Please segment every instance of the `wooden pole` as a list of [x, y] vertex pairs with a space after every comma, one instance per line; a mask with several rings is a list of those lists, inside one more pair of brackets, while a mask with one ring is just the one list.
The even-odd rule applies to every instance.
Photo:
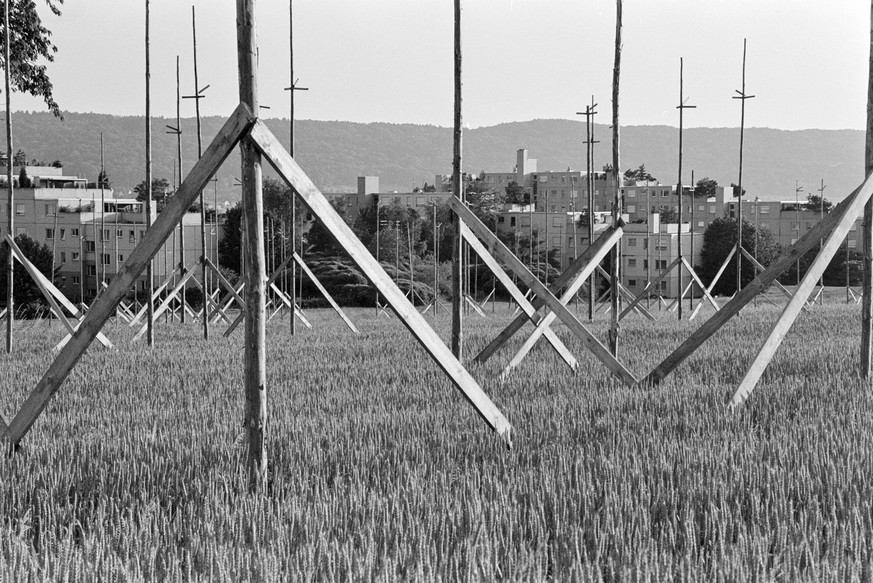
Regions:
[[[289, 153], [293, 158], [295, 155], [295, 140], [294, 127], [295, 109], [293, 34], [293, 0], [289, 0], [289, 37], [290, 57], [289, 61], [291, 86], [290, 90], [290, 119]], [[290, 321], [290, 332], [292, 336], [296, 334], [296, 321], [295, 314], [297, 299], [296, 279], [297, 273], [297, 264], [292, 262], [291, 266], [290, 287], [291, 314]], [[291, 215], [290, 236], [292, 253], [296, 252], [296, 197], [292, 187], [291, 202]], [[377, 230], [378, 228], [378, 208], [377, 210]], [[378, 291], [377, 293], [377, 309], [378, 307]]]
[[[241, 142], [242, 176], [242, 199], [244, 219], [246, 227], [246, 317], [244, 346], [246, 411], [245, 420], [248, 442], [248, 469], [250, 491], [260, 491], [266, 486], [267, 462], [265, 443], [267, 415], [266, 405], [265, 294], [266, 281], [263, 225], [264, 227], [261, 154], [249, 138]], [[258, 109], [258, 79], [257, 66], [258, 50], [255, 23], [255, 0], [237, 0], [237, 28], [240, 101], [245, 104], [257, 115]]]
[[101, 202], [100, 221], [100, 230], [101, 228], [100, 238], [101, 250], [99, 263], [100, 267], [100, 285], [97, 286], [97, 292], [99, 293], [105, 280], [105, 275], [106, 265], [104, 261], [106, 248], [105, 213], [105, 194], [104, 177], [105, 173], [104, 146], [103, 132], [101, 132], [100, 137], [101, 170], [99, 179], [100, 185]]
[[[615, 56], [614, 61], [612, 94], [613, 130], [613, 174], [615, 185], [615, 191], [612, 214], [614, 228], [620, 226], [623, 207], [623, 199], [620, 182], [619, 127], [619, 91], [622, 39], [622, 0], [616, 0]], [[620, 240], [613, 248], [611, 252], [611, 288], [613, 292], [611, 296], [612, 309], [610, 317], [610, 326], [608, 340], [610, 352], [616, 358], [618, 354], [619, 316], [620, 295], [618, 291], [621, 273], [620, 265], [621, 251]]]
[[742, 89], [732, 98], [741, 100], [741, 116], [740, 139], [739, 166], [739, 170], [737, 192], [737, 249], [736, 254], [737, 292], [742, 291], [742, 282], [741, 278], [742, 270], [742, 240], [743, 226], [742, 222], [743, 170], [744, 130], [744, 123], [745, 101], [754, 97], [754, 95], [746, 95], [745, 81], [746, 63], [746, 39], [744, 39], [743, 52], [742, 75]]
[[[678, 319], [682, 320], [683, 313], [681, 292], [684, 288], [682, 274], [683, 266], [681, 262], [683, 258], [682, 230], [683, 220], [683, 190], [682, 173], [683, 149], [684, 109], [689, 108], [695, 108], [696, 106], [685, 105], [684, 94], [684, 59], [680, 57], [680, 102], [677, 108], [679, 111], [679, 145], [678, 160], [679, 164], [678, 173], [677, 193], [678, 201], [678, 238], [677, 242], [678, 246], [678, 257], [680, 261], [678, 268], [678, 279], [680, 294], [678, 301]], [[693, 195], [692, 197], [692, 209], [693, 207]]]
[[[207, 267], [206, 220], [205, 202], [202, 190], [199, 197], [200, 211], [201, 258], [203, 294], [203, 331], [204, 339], [208, 340], [209, 334], [208, 299], [210, 295], [209, 275]], [[197, 37], [195, 8], [192, 4], [192, 28], [193, 50], [193, 67], [195, 91], [194, 97], [196, 117], [197, 145], [198, 149], [198, 161], [202, 156], [202, 129], [200, 109], [201, 89], [199, 83], [197, 52]]]
[[[873, 200], [867, 202], [864, 208], [862, 225], [863, 237], [863, 267], [862, 292], [861, 357], [860, 365], [862, 378], [869, 380], [871, 376], [871, 366], [873, 366], [873, 348], [871, 348], [871, 338], [873, 338]], [[865, 150], [865, 173], [868, 177], [873, 169], [873, 3], [871, 3], [871, 31], [868, 82], [867, 119]]]
[[[145, 211], [147, 228], [151, 228], [152, 222], [152, 149], [151, 118], [151, 91], [150, 56], [150, 27], [149, 16], [150, 0], [145, 0], [146, 15], [145, 34], [145, 56], [146, 113], [146, 194]], [[149, 258], [146, 272], [147, 286], [147, 343], [149, 347], [154, 346], [154, 300], [152, 295], [153, 279], [153, 258]]]
[[[10, 63], [10, 36], [9, 0], [5, 0], [4, 7], [5, 45], [4, 49], [5, 57], [6, 121], [7, 171], [7, 231], [14, 239], [14, 197], [13, 174], [12, 168], [13, 164], [13, 155], [11, 98]], [[7, 271], [6, 318], [6, 353], [11, 355], [13, 342], [14, 303], [13, 298], [14, 276], [14, 259], [11, 249], [8, 254]]]
[[[180, 62], [178, 54], [176, 60], [176, 102], [177, 108], [176, 123], [176, 127], [178, 170], [178, 184], [181, 185], [184, 177], [183, 170], [181, 138], [182, 133], [181, 126], [180, 106], [181, 102], [180, 83]], [[185, 255], [184, 216], [179, 225], [179, 261], [177, 265], [174, 261], [174, 269], [178, 266], [180, 271], [180, 275], [184, 275], [184, 269], [186, 268]], [[185, 289], [183, 288], [180, 294], [181, 308], [181, 321], [184, 325], [186, 321], [186, 298]]]
[[[461, 37], [461, 0], [454, 0], [454, 119], [453, 142], [453, 196], [463, 203], [465, 203], [464, 188], [461, 171], [462, 155], [462, 60]], [[460, 232], [460, 219], [456, 213], [453, 217], [454, 232], [452, 258], [453, 282], [451, 351], [457, 360], [463, 362], [463, 347], [464, 343], [463, 326], [463, 302], [464, 298], [463, 271], [463, 257], [462, 240]]]
[[[593, 115], [596, 113], [594, 109], [596, 105], [594, 101], [594, 97], [592, 94], [591, 102], [591, 106], [586, 108], [588, 125], [587, 156], [587, 176], [589, 213], [588, 234], [588, 242], [590, 248], [594, 241], [595, 180], [592, 173], [594, 170], [594, 154], [595, 134], [595, 127]], [[595, 300], [595, 291], [596, 275], [592, 274], [589, 279], [588, 300], [588, 317], [589, 321], [593, 321]]]

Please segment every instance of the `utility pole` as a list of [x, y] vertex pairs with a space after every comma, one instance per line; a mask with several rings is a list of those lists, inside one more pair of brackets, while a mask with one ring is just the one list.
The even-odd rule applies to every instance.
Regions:
[[[461, 170], [462, 158], [462, 60], [461, 37], [461, 0], [454, 0], [454, 118], [453, 141], [453, 194], [461, 203], [465, 203], [464, 187]], [[463, 328], [464, 273], [463, 268], [463, 240], [460, 233], [461, 220], [454, 212], [453, 217], [453, 224], [455, 228], [453, 243], [453, 304], [451, 343], [452, 353], [459, 361], [463, 362], [463, 347], [464, 343]]]
[[742, 219], [742, 206], [743, 186], [742, 182], [743, 164], [744, 128], [744, 121], [745, 103], [747, 99], [755, 98], [755, 95], [746, 95], [746, 85], [745, 81], [746, 65], [746, 39], [744, 39], [742, 74], [742, 89], [734, 91], [739, 95], [733, 96], [733, 99], [739, 99], [741, 103], [740, 153], [739, 154], [739, 174], [737, 191], [737, 246], [736, 250], [737, 266], [737, 294], [742, 288], [742, 281], [741, 277], [742, 269], [742, 234], [743, 230]]
[[[145, 48], [146, 124], [146, 200], [145, 204], [146, 224], [147, 228], [151, 226], [152, 222], [152, 145], [150, 101], [151, 97], [150, 50], [150, 30], [149, 9], [150, 0], [145, 0], [146, 15], [145, 20]], [[147, 287], [146, 291], [147, 299], [147, 343], [149, 347], [154, 347], [154, 312], [153, 289], [154, 282], [153, 275], [153, 259], [151, 259], [146, 270]], [[85, 257], [81, 256], [83, 263]]]
[[[293, 12], [293, 0], [289, 0], [289, 64], [291, 85], [285, 89], [290, 95], [289, 138], [289, 153], [293, 158], [295, 154], [295, 91], [308, 91], [308, 88], [296, 86], [299, 80], [294, 78]], [[290, 263], [291, 267], [291, 275], [290, 296], [291, 304], [290, 331], [292, 336], [296, 334], [296, 319], [295, 314], [297, 299], [296, 281], [297, 277], [297, 263], [293, 259]], [[296, 192], [291, 187], [291, 216], [290, 235], [292, 254], [296, 251], [296, 238], [297, 234], [296, 215]], [[377, 293], [377, 305], [378, 303], [378, 291]]]
[[[819, 195], [819, 200], [820, 222], [823, 218], [824, 210], [824, 200], [823, 193], [826, 188], [823, 179], [821, 179], [820, 188], [818, 189]], [[820, 295], [820, 305], [823, 305], [824, 294], [823, 273], [819, 280], [819, 285], [821, 290]], [[823, 247], [823, 239], [820, 238], [819, 253]]]
[[[7, 170], [7, 232], [9, 236], [14, 237], [14, 210], [13, 161], [12, 122], [11, 101], [10, 62], [10, 35], [9, 0], [4, 3], [4, 25], [6, 30], [4, 51], [5, 57], [6, 120]], [[14, 303], [13, 299], [14, 275], [14, 259], [13, 254], [9, 248], [7, 265], [6, 328], [6, 353], [11, 355], [13, 342]]]
[[[798, 182], [796, 179], [795, 184], [795, 220], [793, 228], [795, 233], [794, 242], [800, 238], [799, 204], [799, 194], [804, 191], [804, 186], [798, 186]], [[796, 264], [796, 284], [800, 285], [800, 257], [798, 257]]]
[[678, 319], [682, 321], [683, 311], [682, 305], [683, 281], [682, 275], [683, 271], [683, 246], [682, 241], [683, 235], [682, 231], [683, 221], [683, 187], [682, 178], [684, 114], [684, 110], [696, 108], [696, 106], [690, 105], [686, 105], [684, 97], [684, 59], [680, 56], [680, 102], [677, 108], [679, 111], [679, 128], [678, 175], [677, 193], [678, 201], [678, 238], [677, 242], [678, 246], [678, 255], [680, 262], [678, 265], [678, 282], [679, 286], [678, 307]]
[[[102, 131], [100, 135], [101, 159], [101, 168], [99, 178], [99, 183], [101, 198], [100, 224], [101, 232], [100, 238], [101, 246], [100, 258], [101, 280], [101, 284], [105, 283], [105, 272], [106, 268], [105, 255], [106, 240], [105, 221], [105, 184], [104, 141]], [[102, 285], [98, 285], [97, 291], [98, 295], [102, 289]]]
[[[862, 225], [863, 241], [862, 316], [861, 345], [861, 377], [869, 381], [871, 374], [871, 364], [873, 364], [873, 349], [871, 349], [871, 339], [873, 339], [873, 200], [868, 200], [864, 208]], [[873, 168], [873, 8], [871, 8], [871, 29], [867, 108], [867, 120], [865, 150], [865, 176], [869, 177]]]
[[[594, 210], [595, 206], [594, 179], [592, 175], [592, 171], [594, 164], [594, 144], [599, 143], [594, 137], [594, 127], [593, 116], [597, 113], [595, 109], [597, 105], [592, 94], [591, 105], [587, 105], [584, 112], [577, 112], [577, 115], [584, 115], [586, 119], [586, 185], [588, 193], [588, 227], [587, 231], [589, 248], [593, 243], [594, 233]], [[588, 286], [588, 319], [592, 322], [594, 315], [595, 289], [596, 274], [592, 273], [589, 277]]]
[[[612, 214], [614, 228], [621, 224], [623, 205], [623, 199], [620, 181], [619, 132], [619, 90], [622, 38], [621, 34], [622, 26], [622, 0], [616, 0], [616, 17], [615, 48], [612, 95], [613, 127], [613, 173], [615, 190]], [[619, 319], [620, 301], [619, 287], [621, 280], [621, 240], [611, 249], [611, 306], [609, 340], [609, 349], [613, 356], [617, 357], [618, 353]]]
[[[208, 305], [210, 294], [209, 276], [207, 266], [206, 223], [206, 216], [204, 195], [202, 190], [199, 195], [201, 236], [201, 244], [202, 254], [200, 259], [202, 272], [203, 286], [203, 329], [204, 339], [209, 340], [209, 316]], [[195, 103], [197, 137], [198, 161], [202, 156], [202, 129], [200, 109], [200, 100], [205, 97], [203, 93], [208, 89], [210, 85], [200, 88], [198, 70], [196, 17], [195, 8], [192, 4], [192, 28], [193, 50], [194, 95], [184, 96], [183, 99], [193, 99]]]

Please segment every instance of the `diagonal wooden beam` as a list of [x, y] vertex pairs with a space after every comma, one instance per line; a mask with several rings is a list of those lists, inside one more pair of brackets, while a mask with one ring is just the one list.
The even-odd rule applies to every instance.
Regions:
[[[559, 290], [570, 284], [583, 269], [597, 257], [603, 258], [622, 235], [622, 229], [609, 227], [577, 258], [552, 283], [549, 289], [553, 294], [559, 293]], [[531, 303], [535, 311], [532, 316], [525, 313], [519, 315], [484, 349], [473, 360], [484, 363], [494, 354], [530, 320], [535, 326], [544, 316], [537, 312], [546, 306], [545, 301], [540, 298], [535, 298]], [[530, 289], [523, 295], [526, 300], [531, 293]], [[599, 264], [599, 260], [595, 263]]]
[[[153, 305], [158, 300], [160, 295], [171, 282], [176, 275], [176, 270], [174, 269], [157, 288], [153, 290], [151, 300]], [[140, 309], [128, 325], [131, 327], [135, 326], [146, 312], [148, 309], [148, 303], [145, 303]]]
[[356, 334], [361, 334], [354, 324], [347, 316], [338, 304], [334, 300], [325, 287], [321, 283], [315, 275], [309, 268], [295, 250], [293, 257], [306, 275], [313, 283], [325, 298], [351, 331]]
[[660, 282], [665, 279], [680, 262], [680, 258], [678, 257], [667, 266], [668, 267], [654, 279], [647, 283], [645, 287], [630, 303], [619, 315], [619, 320], [623, 319], [628, 314], [649, 294], [650, 294], [652, 289], [657, 287]]
[[[464, 223], [460, 221], [461, 234], [473, 250], [491, 271], [508, 292], [528, 318], [536, 317], [536, 310], [518, 288], [512, 280], [481, 242], [475, 236]], [[546, 333], [546, 339], [572, 370], [576, 370], [578, 362], [569, 350], [550, 328]]]
[[[63, 312], [61, 306], [70, 312], [79, 322], [84, 315], [64, 295], [52, 282], [29, 261], [8, 233], [4, 239], [12, 250], [13, 255], [24, 267], [49, 302], [58, 317], [65, 325], [70, 333], [74, 332], [77, 326], [70, 325]], [[97, 337], [101, 344], [110, 349], [114, 349], [114, 345], [100, 332]], [[70, 336], [66, 336], [53, 350], [58, 352], [68, 340]]]
[[438, 365], [442, 368], [489, 426], [510, 443], [511, 425], [460, 362], [453, 356], [451, 351], [381, 267], [327, 200], [264, 124], [258, 121], [252, 129], [250, 137], [277, 172], [294, 189], [311, 212], [332, 234], [367, 278], [371, 281], [388, 301], [401, 321], [425, 348]]
[[[710, 283], [705, 289], [707, 293], [711, 293], [722, 275], [726, 269], [731, 259], [736, 253], [736, 245], [732, 246], [725, 260]], [[689, 321], [693, 320], [699, 312], [704, 303], [699, 302], [694, 309], [689, 317]]]
[[780, 316], [771, 329], [763, 345], [737, 389], [730, 403], [732, 407], [742, 404], [754, 389], [797, 317], [806, 306], [807, 298], [817, 286], [820, 278], [837, 252], [838, 252], [855, 221], [855, 217], [845, 216], [831, 233], [808, 269], [806, 274]]
[[[543, 334], [550, 330], [551, 323], [558, 317], [554, 311], [550, 311], [535, 324], [535, 329], [522, 345], [502, 372], [502, 376], [508, 375], [511, 370], [519, 365]], [[600, 253], [595, 255], [589, 263], [575, 276], [559, 299], [565, 307], [573, 299], [580, 289], [587, 281], [590, 275], [596, 270], [602, 270], [600, 263], [613, 246], [612, 245], [602, 248]], [[615, 231], [614, 241], [617, 242], [621, 237], [620, 229]]]
[[[656, 318], [644, 307], [637, 302], [631, 309], [642, 315], [652, 322]], [[630, 291], [628, 291], [619, 281], [618, 285], [618, 289], [620, 296], [625, 298], [631, 302], [636, 299]], [[596, 269], [598, 273], [602, 275], [606, 279], [610, 279], [611, 275], [599, 264]]]
[[[873, 180], [869, 175], [864, 183], [854, 191], [794, 244], [778, 256], [765, 271], [760, 274], [737, 294], [705, 323], [694, 332], [656, 367], [649, 374], [642, 382], [647, 385], [654, 385], [661, 381], [735, 315], [759, 293], [767, 288], [774, 280], [823, 239], [835, 233], [848, 232], [864, 205], [873, 193]], [[839, 240], [846, 238], [844, 233]]]
[[203, 156], [194, 166], [174, 196], [169, 198], [164, 210], [148, 230], [103, 294], [98, 298], [87, 313], [70, 341], [59, 353], [7, 428], [3, 435], [11, 444], [17, 445], [31, 427], [87, 348], [114, 312], [118, 304], [178, 224], [217, 170], [255, 121], [255, 117], [245, 105], [240, 104], [219, 132]]
[[683, 255], [682, 260], [692, 279], [701, 289], [705, 299], [707, 299], [717, 312], [721, 309], [716, 300], [711, 295], [709, 291], [703, 283], [691, 265]]
[[486, 227], [460, 200], [449, 200], [452, 209], [488, 247], [492, 254], [502, 261], [527, 285], [543, 300], [548, 308], [554, 312], [570, 330], [580, 338], [588, 349], [616, 376], [629, 386], [636, 384], [635, 378], [599, 341], [549, 290], [502, 242], [499, 238]]
[[[764, 271], [765, 267], [750, 253], [745, 248], [741, 249], [743, 255], [753, 266], [757, 272]], [[778, 279], [773, 282], [790, 301], [793, 295]], [[805, 306], [804, 311], [810, 311]], [[807, 302], [807, 307], [811, 302]]]
[[[187, 270], [185, 274], [162, 302], [158, 308], [154, 311], [154, 318], [156, 319], [166, 311], [173, 301], [175, 299], [181, 300], [180, 293], [185, 286], [189, 279], [193, 279], [195, 271], [191, 270]], [[146, 322], [132, 338], [132, 342], [136, 341], [147, 332], [148, 325]], [[185, 302], [182, 302], [183, 309], [186, 307]]]

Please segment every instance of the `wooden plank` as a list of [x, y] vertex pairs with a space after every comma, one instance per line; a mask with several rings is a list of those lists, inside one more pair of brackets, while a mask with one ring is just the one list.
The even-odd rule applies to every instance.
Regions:
[[11, 444], [17, 444], [27, 432], [106, 322], [112, 316], [116, 307], [179, 222], [205, 186], [241, 138], [255, 121], [247, 106], [240, 105], [221, 129], [201, 160], [195, 165], [175, 195], [169, 198], [164, 210], [145, 234], [140, 244], [136, 247], [104, 293], [97, 299], [80, 324], [79, 328], [70, 341], [59, 353], [14, 418], [3, 435]]
[[[167, 286], [168, 286], [176, 275], [175, 268], [165, 279], [159, 287], [154, 290], [151, 297], [152, 315], [153, 317], [153, 309], [154, 303]], [[130, 327], [135, 326], [146, 312], [150, 309], [147, 301], [141, 308], [129, 324]]]
[[680, 262], [680, 258], [678, 257], [669, 264], [665, 270], [654, 279], [647, 283], [646, 287], [641, 291], [619, 315], [619, 320], [623, 319], [628, 314], [643, 300], [650, 294], [652, 289], [658, 286], [659, 283], [668, 276], [671, 272]]
[[[524, 312], [527, 318], [537, 317], [536, 310], [522, 293], [496, 260], [479, 240], [472, 233], [465, 223], [461, 222], [461, 235], [489, 269], [494, 273], [495, 277], [508, 292], [512, 298]], [[559, 355], [570, 368], [575, 371], [579, 363], [569, 350], [550, 328], [546, 332], [546, 339], [552, 345]]]
[[770, 266], [737, 294], [705, 323], [696, 330], [678, 347], [650, 372], [642, 382], [647, 385], [655, 385], [661, 381], [735, 315], [759, 293], [764, 290], [780, 275], [808, 251], [818, 244], [820, 240], [845, 227], [848, 229], [860, 213], [861, 209], [873, 192], [873, 180], [868, 176], [864, 183], [854, 191], [794, 244], [779, 255]]
[[353, 333], [361, 334], [352, 321], [351, 321], [314, 274], [295, 251], [293, 255], [294, 260], [298, 263], [303, 271], [310, 279], [325, 298]]
[[[609, 227], [578, 257], [553, 281], [549, 289], [553, 293], [558, 293], [560, 289], [570, 284], [583, 269], [597, 257], [603, 258], [622, 235], [622, 228]], [[487, 346], [478, 354], [474, 360], [484, 363], [504, 345], [515, 334], [530, 320], [536, 325], [543, 317], [539, 312], [533, 315], [523, 314], [518, 316]], [[545, 306], [545, 301], [536, 297], [531, 303], [536, 312]], [[529, 288], [523, 297], [527, 299], [532, 292]]]
[[481, 307], [472, 300], [469, 296], [465, 294], [464, 297], [465, 302], [481, 317], [487, 319], [486, 314], [482, 311]]
[[736, 406], [745, 401], [754, 389], [779, 347], [782, 341], [796, 319], [806, 305], [807, 298], [817, 286], [820, 278], [832, 259], [842, 246], [842, 243], [854, 225], [855, 217], [845, 217], [831, 233], [815, 258], [791, 299], [771, 329], [762, 347], [740, 384], [731, 401], [731, 406]]
[[[758, 272], [764, 271], [764, 266], [750, 253], [743, 247], [742, 253]], [[777, 280], [773, 282], [789, 300], [792, 298], [793, 294]], [[809, 312], [808, 307], [803, 310]], [[809, 301], [806, 305], [810, 305]]]
[[449, 205], [471, 229], [486, 245], [493, 255], [504, 262], [509, 268], [545, 302], [547, 307], [556, 313], [565, 325], [582, 340], [586, 347], [616, 376], [629, 386], [636, 384], [636, 379], [562, 303], [554, 296], [500, 240], [497, 236], [493, 233], [462, 203], [452, 198]]
[[252, 129], [251, 138], [257, 143], [266, 159], [270, 161], [275, 169], [298, 194], [312, 213], [330, 231], [352, 260], [387, 300], [400, 320], [429, 353], [436, 363], [450, 378], [487, 424], [509, 443], [511, 438], [511, 425], [478, 384], [429, 325], [350, 229], [324, 196], [282, 147], [278, 141], [262, 123], [258, 122]]
[[[505, 377], [513, 369], [518, 366], [545, 332], [550, 330], [551, 324], [558, 315], [552, 310], [539, 320], [535, 325], [535, 329], [522, 345], [504, 369], [501, 376]], [[600, 263], [613, 246], [602, 247], [599, 253], [577, 274], [567, 287], [559, 300], [565, 306], [572, 300], [591, 274], [597, 269], [602, 269]], [[621, 230], [614, 231], [613, 245], [621, 239]]]

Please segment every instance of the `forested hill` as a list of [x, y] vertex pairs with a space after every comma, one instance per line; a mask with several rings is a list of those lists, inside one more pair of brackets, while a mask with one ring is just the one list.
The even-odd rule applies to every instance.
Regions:
[[[378, 175], [382, 191], [401, 191], [433, 181], [435, 173], [451, 173], [452, 129], [423, 125], [303, 120], [296, 123], [298, 161], [320, 188], [327, 192], [353, 191], [359, 175]], [[791, 131], [756, 128], [746, 130], [743, 183], [749, 195], [769, 199], [793, 199], [796, 180], [809, 192], [818, 188], [823, 178], [827, 187], [824, 195], [832, 200], [840, 200], [863, 180], [864, 133], [856, 130], [813, 130]], [[66, 113], [63, 122], [47, 113], [20, 112], [13, 115], [15, 150], [23, 149], [29, 159], [63, 162], [67, 170], [96, 180], [100, 161], [100, 133], [104, 134], [106, 166], [114, 187], [125, 192], [144, 179], [144, 119], [137, 117], [121, 117], [90, 113]], [[538, 159], [538, 170], [584, 169], [585, 125], [577, 120], [533, 120], [464, 131], [464, 171], [513, 171], [516, 149], [527, 148], [531, 157]], [[725, 185], [738, 180], [739, 130], [735, 128], [686, 129], [684, 136], [685, 182], [708, 175]], [[678, 129], [666, 126], [631, 126], [622, 128], [621, 169], [642, 165], [664, 184], [677, 182]], [[175, 136], [166, 133], [166, 125], [175, 125], [175, 119], [153, 119], [154, 175], [172, 180], [176, 146]], [[234, 201], [240, 196], [233, 179], [239, 176], [239, 158], [234, 153], [218, 174], [218, 199]], [[196, 158], [197, 146], [195, 121], [183, 118], [183, 170], [190, 168]], [[611, 160], [611, 135], [606, 125], [596, 125], [596, 168]], [[217, 116], [203, 119], [204, 149], [225, 120]], [[288, 120], [267, 119], [266, 123], [284, 143], [288, 141]]]

